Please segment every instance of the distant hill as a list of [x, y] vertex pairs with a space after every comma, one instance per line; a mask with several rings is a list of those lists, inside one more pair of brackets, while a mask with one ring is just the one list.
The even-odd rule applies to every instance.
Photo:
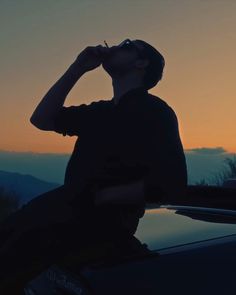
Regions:
[[[20, 152], [4, 151], [0, 150], [0, 170], [12, 172], [16, 172], [24, 174], [29, 174], [44, 181], [62, 184], [64, 181], [64, 176], [70, 156], [69, 154], [59, 154]], [[185, 154], [188, 168], [188, 183], [191, 184], [200, 183], [203, 179], [210, 184], [214, 184], [215, 182], [214, 175], [224, 170], [225, 160], [227, 158], [233, 158], [235, 155], [226, 151], [220, 147], [215, 148], [196, 148], [185, 150]]]
[[61, 185], [60, 184], [47, 182], [34, 177], [30, 175], [26, 175], [17, 173], [8, 172], [0, 170], [0, 187], [3, 187], [7, 191], [15, 193], [19, 196], [20, 201], [20, 205], [22, 205], [28, 202], [35, 197], [41, 194], [51, 190]]

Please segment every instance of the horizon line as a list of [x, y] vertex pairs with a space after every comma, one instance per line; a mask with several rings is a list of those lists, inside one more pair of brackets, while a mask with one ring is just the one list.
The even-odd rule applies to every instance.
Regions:
[[[190, 148], [186, 148], [185, 147], [184, 152], [189, 153], [198, 153], [198, 152], [206, 150], [207, 151], [212, 151], [219, 150], [219, 153], [216, 154], [236, 154], [236, 151], [233, 151], [227, 150], [223, 147], [221, 146], [209, 147], [203, 146], [199, 146], [197, 147]], [[0, 149], [0, 153], [13, 153], [18, 154], [16, 153], [23, 154], [30, 154], [49, 155], [71, 155], [72, 153], [73, 152], [69, 153], [63, 152], [65, 153], [59, 152], [47, 152], [33, 151], [27, 150], [29, 151], [24, 151], [10, 150]]]

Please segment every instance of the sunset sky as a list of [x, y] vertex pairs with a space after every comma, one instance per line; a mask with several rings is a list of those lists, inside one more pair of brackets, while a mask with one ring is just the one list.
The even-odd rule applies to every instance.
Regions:
[[[38, 102], [52, 85], [66, 70], [80, 52], [87, 46], [96, 46], [106, 40], [109, 45], [114, 45], [127, 38], [144, 40], [158, 49], [166, 58], [166, 65], [163, 81], [149, 92], [158, 96], [172, 106], [178, 116], [182, 140], [185, 149], [205, 147], [209, 148], [222, 147], [230, 152], [236, 152], [236, 93], [235, 89], [236, 57], [236, 0], [122, 0], [116, 1], [106, 0], [0, 0], [1, 81], [0, 134], [0, 150], [21, 152], [25, 151], [37, 152], [70, 153], [76, 139], [38, 130], [30, 124], [29, 119]], [[101, 67], [84, 75], [68, 96], [66, 105], [77, 105], [99, 100], [112, 98], [112, 87], [110, 78]]]

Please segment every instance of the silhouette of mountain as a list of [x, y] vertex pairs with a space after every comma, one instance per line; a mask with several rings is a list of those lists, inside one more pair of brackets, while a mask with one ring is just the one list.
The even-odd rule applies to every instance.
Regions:
[[28, 202], [35, 197], [43, 193], [51, 190], [61, 185], [60, 184], [47, 182], [34, 177], [30, 175], [26, 175], [17, 173], [8, 172], [0, 170], [0, 187], [2, 187], [7, 191], [15, 193], [19, 196], [20, 201], [20, 205], [22, 205]]
[[[64, 181], [64, 174], [70, 155], [68, 154], [47, 154], [24, 152], [18, 152], [4, 151], [0, 150], [0, 170], [12, 172], [13, 170], [23, 174], [29, 174], [47, 182], [53, 182], [62, 184]], [[214, 184], [212, 179], [214, 175], [224, 169], [225, 162], [225, 158], [233, 158], [234, 154], [230, 153], [219, 147], [214, 148], [207, 148], [189, 149], [185, 151], [185, 153], [188, 169], [188, 183], [191, 184], [202, 181], [204, 179], [210, 183]]]

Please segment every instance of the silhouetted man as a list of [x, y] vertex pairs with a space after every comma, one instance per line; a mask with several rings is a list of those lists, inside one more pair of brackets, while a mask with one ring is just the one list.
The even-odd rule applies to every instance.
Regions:
[[[164, 58], [156, 49], [144, 41], [127, 39], [117, 46], [90, 46], [81, 52], [75, 61], [66, 72], [47, 93], [35, 110], [31, 118], [31, 123], [41, 130], [54, 131], [66, 135], [78, 137], [66, 171], [64, 188], [74, 192], [66, 195], [67, 201], [75, 192], [78, 208], [97, 203], [123, 203], [144, 206], [145, 198], [150, 200], [159, 201], [164, 198], [167, 203], [170, 198], [174, 198], [183, 192], [187, 181], [185, 159], [181, 142], [179, 135], [177, 119], [173, 110], [161, 99], [148, 93], [149, 89], [155, 86], [162, 77], [164, 65]], [[66, 96], [78, 80], [87, 72], [101, 66], [111, 76], [114, 93], [112, 99], [96, 101], [88, 105], [84, 104], [79, 106], [63, 107]], [[82, 197], [87, 188], [92, 188], [94, 194], [90, 197]]]
[[[116, 171], [109, 171], [109, 165], [113, 165], [133, 167], [141, 165], [148, 169], [138, 183], [132, 185], [132, 191], [136, 200], [137, 196], [144, 196], [144, 190], [154, 186], [166, 195], [175, 194], [186, 187], [186, 166], [182, 146], [179, 135], [177, 119], [173, 110], [161, 99], [148, 93], [148, 89], [154, 87], [162, 77], [164, 65], [164, 59], [158, 51], [144, 41], [138, 40], [131, 41], [127, 39], [117, 46], [109, 48], [100, 45], [95, 47], [88, 47], [81, 53], [63, 76], [49, 91], [42, 100], [31, 117], [31, 122], [39, 129], [58, 132], [70, 136], [78, 136], [73, 153], [67, 167], [65, 179], [65, 185], [79, 191], [89, 179], [107, 177], [111, 178]], [[87, 72], [99, 67], [101, 65], [112, 79], [113, 90], [114, 94], [112, 99], [93, 102], [88, 105], [83, 104], [77, 107], [63, 107], [67, 95], [78, 80]], [[121, 190], [113, 186], [109, 190], [120, 200], [126, 200], [127, 196], [123, 199]], [[106, 190], [100, 195], [101, 201], [108, 191]], [[126, 187], [121, 189], [126, 196]]]
[[[57, 132], [66, 135], [78, 137], [66, 170], [64, 186], [35, 199], [18, 212], [18, 225], [28, 227], [47, 226], [47, 224], [62, 223], [75, 217], [82, 222], [84, 226], [92, 228], [96, 227], [109, 234], [125, 231], [129, 234], [134, 234], [139, 218], [143, 215], [146, 201], [163, 202], [167, 203], [171, 200], [177, 198], [184, 192], [187, 182], [186, 164], [178, 129], [178, 123], [174, 111], [161, 99], [147, 92], [161, 80], [164, 66], [164, 58], [156, 49], [144, 41], [127, 39], [117, 46], [89, 46], [79, 54], [75, 61], [44, 97], [35, 110], [31, 118], [31, 123], [41, 130]], [[113, 92], [113, 98], [69, 107], [63, 107], [67, 95], [79, 79], [86, 73], [100, 66], [108, 73], [112, 80]], [[12, 225], [17, 218], [12, 217]], [[11, 218], [7, 221], [11, 225]]]

